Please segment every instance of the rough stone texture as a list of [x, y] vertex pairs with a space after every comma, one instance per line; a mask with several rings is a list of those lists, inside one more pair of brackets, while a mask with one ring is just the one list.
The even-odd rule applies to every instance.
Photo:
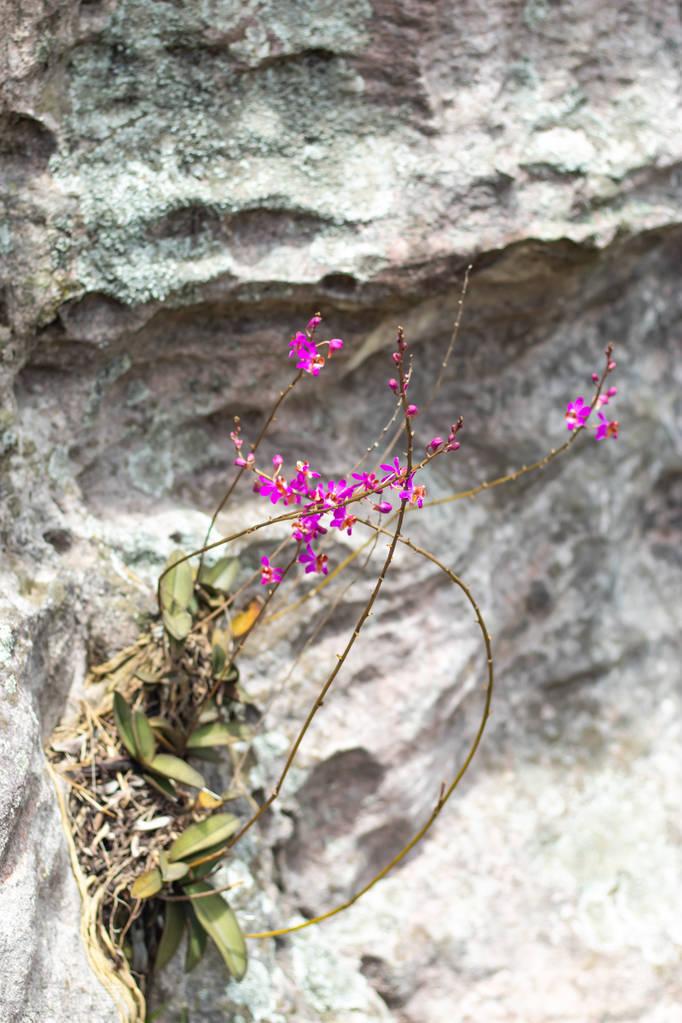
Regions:
[[[475, 262], [465, 324], [446, 386], [420, 427], [430, 436], [463, 411], [467, 444], [430, 476], [434, 496], [531, 460], [562, 437], [562, 405], [583, 389], [607, 339], [619, 345], [621, 440], [583, 448], [542, 476], [411, 520], [408, 529], [466, 577], [485, 610], [494, 639], [499, 681], [491, 727], [476, 766], [431, 839], [400, 870], [346, 914], [281, 946], [256, 947], [249, 983], [235, 992], [211, 964], [173, 997], [173, 1020], [186, 997], [194, 1020], [443, 1023], [473, 1021], [679, 1023], [681, 735], [679, 365], [682, 245], [682, 28], [676, 3], [464, 3], [306, 0], [302, 2], [5, 2], [0, 60], [0, 346], [3, 402], [0, 425], [3, 573], [0, 849], [0, 1016], [5, 1023], [109, 1022], [116, 1013], [87, 970], [78, 939], [77, 900], [39, 745], [79, 686], [86, 662], [128, 641], [151, 600], [150, 581], [168, 549], [201, 535], [201, 518], [224, 486], [229, 419], [237, 411], [251, 427], [289, 372], [283, 364], [287, 333], [318, 306], [348, 345], [344, 358], [292, 400], [273, 437], [273, 448], [313, 456], [332, 476], [360, 454], [389, 415], [385, 357], [397, 321], [418, 344], [417, 399], [426, 397], [455, 313], [461, 269]], [[469, 611], [430, 568], [401, 555], [378, 614], [309, 738], [282, 807], [245, 859], [244, 913], [256, 927], [326, 908], [361, 884], [425, 817], [473, 731], [480, 708], [481, 654]], [[270, 730], [259, 743], [261, 781], [266, 785], [369, 583], [361, 582], [271, 711]], [[309, 623], [288, 621], [245, 671], [253, 694], [264, 702]], [[251, 497], [222, 526], [252, 514]]]

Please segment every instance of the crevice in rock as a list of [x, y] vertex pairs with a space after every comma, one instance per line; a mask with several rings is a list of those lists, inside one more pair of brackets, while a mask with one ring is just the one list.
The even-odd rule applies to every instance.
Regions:
[[10, 176], [34, 174], [42, 173], [47, 167], [48, 161], [57, 148], [57, 141], [54, 133], [41, 121], [27, 114], [9, 112], [0, 115], [0, 167]]

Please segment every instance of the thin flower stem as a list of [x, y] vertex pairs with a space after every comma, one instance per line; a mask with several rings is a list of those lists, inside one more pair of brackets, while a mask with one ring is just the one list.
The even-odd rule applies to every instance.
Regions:
[[[247, 527], [219, 540], [211, 542], [180, 557], [162, 571], [157, 582], [157, 601], [160, 613], [164, 610], [161, 592], [161, 584], [166, 575], [180, 564], [204, 553], [229, 544], [240, 538], [252, 535], [262, 529], [299, 518], [301, 513], [300, 507], [290, 512], [266, 519]], [[336, 507], [344, 507], [369, 497], [369, 491], [356, 494], [338, 503]], [[433, 458], [442, 453], [438, 451], [426, 455], [413, 470], [418, 471], [430, 462]], [[306, 510], [310, 513], [325, 512], [330, 509], [324, 507], [324, 501], [312, 505]], [[372, 493], [378, 495], [389, 487], [394, 478], [390, 476]]]
[[[263, 726], [267, 716], [276, 701], [280, 697], [306, 650], [310, 648], [339, 605], [360, 579], [357, 575], [342, 589], [320, 617], [310, 634], [290, 665], [286, 674], [268, 700], [262, 711], [258, 722], [250, 735], [251, 743]], [[234, 776], [238, 779], [251, 750], [250, 744], [242, 754], [234, 768]], [[374, 548], [369, 552], [361, 569], [364, 569], [372, 556]], [[270, 615], [264, 624], [268, 624], [278, 617], [278, 612]], [[375, 546], [378, 540], [378, 533], [370, 540]]]
[[[494, 686], [494, 672], [491, 639], [481, 611], [471, 591], [459, 576], [449, 569], [434, 555], [415, 544], [409, 538], [399, 535], [398, 540], [419, 555], [428, 559], [444, 572], [463, 593], [473, 609], [482, 635], [486, 654], [488, 676], [484, 706], [479, 726], [462, 765], [448, 786], [441, 788], [436, 804], [425, 824], [372, 879], [343, 903], [302, 923], [267, 931], [249, 933], [244, 936], [250, 939], [264, 939], [292, 933], [323, 922], [349, 908], [392, 871], [425, 836], [433, 825], [469, 768], [478, 749], [489, 717]], [[366, 520], [358, 518], [359, 522], [385, 535], [392, 535], [388, 530], [374, 525]]]
[[[473, 498], [482, 492], [490, 490], [505, 483], [512, 482], [524, 475], [544, 468], [551, 462], [566, 452], [587, 427], [583, 424], [576, 428], [569, 439], [556, 449], [551, 449], [546, 455], [532, 463], [492, 480], [483, 482], [471, 488], [440, 498], [424, 502], [424, 508], [450, 503], [467, 498]], [[336, 575], [347, 568], [373, 540], [369, 538], [335, 567], [333, 571], [300, 599], [277, 612], [269, 620], [274, 620], [285, 615], [301, 606], [318, 594], [332, 579]], [[593, 412], [601, 393], [607, 374], [605, 369], [595, 391], [590, 407]], [[395, 511], [385, 524], [391, 525], [397, 515]], [[410, 506], [407, 511], [412, 512], [418, 510]]]
[[458, 308], [447, 350], [441, 364], [440, 371], [430, 395], [424, 406], [425, 410], [429, 408], [442, 385], [444, 374], [447, 367], [455, 344], [458, 338], [469, 281], [470, 275], [473, 268], [473, 264], [469, 264], [466, 268], [458, 303]]
[[279, 796], [283, 784], [293, 764], [299, 749], [314, 719], [333, 683], [341, 670], [365, 623], [379, 594], [394, 554], [405, 511], [404, 500], [398, 515], [398, 523], [386, 558], [371, 594], [342, 653], [337, 656], [337, 662], [327, 678], [311, 708], [291, 748], [283, 769], [271, 794], [267, 799], [229, 842], [227, 846], [201, 862], [207, 862], [214, 858], [220, 858], [227, 849], [233, 848], [258, 820], [272, 805]]
[[[448, 346], [442, 360], [438, 376], [429, 396], [422, 409], [422, 414], [429, 409], [441, 387], [450, 358], [459, 334], [464, 307], [464, 301], [467, 293], [470, 275], [474, 264], [469, 264], [466, 269], [458, 303], [458, 308]], [[395, 447], [401, 432], [397, 430], [382, 453], [380, 461], [386, 461]], [[387, 432], [389, 423], [382, 433]], [[378, 445], [378, 440], [374, 446]]]
[[[567, 451], [575, 442], [580, 434], [588, 429], [585, 422], [576, 428], [568, 439], [557, 448], [551, 449], [549, 453], [529, 465], [525, 465], [518, 469], [489, 481], [483, 482], [473, 487], [442, 498], [435, 499], [424, 503], [425, 508], [449, 503], [467, 498], [474, 497], [483, 491], [489, 490], [506, 483], [515, 481], [525, 474], [544, 468], [555, 459]], [[590, 412], [594, 411], [601, 393], [608, 374], [608, 364], [610, 356], [607, 354], [606, 365], [596, 386], [590, 407]]]
[[[281, 391], [270, 412], [267, 419], [250, 450], [254, 455], [275, 419], [278, 411], [288, 396], [303, 376], [303, 369], [299, 371], [285, 389]], [[218, 516], [227, 503], [247, 467], [243, 466], [239, 469], [219, 504], [214, 512], [208, 527], [200, 557], [199, 572], [203, 564], [203, 554], [209, 549], [207, 545], [212, 531]]]
[[[363, 465], [371, 453], [378, 448], [382, 438], [388, 431], [395, 421], [402, 409], [402, 401], [400, 395], [395, 404], [393, 413], [380, 432], [373, 443], [367, 447], [364, 453], [360, 458], [352, 467], [350, 471], [355, 471]], [[390, 444], [391, 450], [403, 430], [402, 423], [397, 429], [394, 437]], [[380, 462], [385, 460], [387, 449], [379, 460]]]
[[[385, 533], [392, 537], [386, 558], [369, 598], [342, 653], [337, 656], [337, 663], [329, 674], [291, 747], [283, 769], [271, 794], [242, 827], [223, 848], [195, 861], [195, 865], [221, 858], [227, 850], [234, 848], [241, 839], [273, 804], [280, 794], [282, 786], [293, 764], [299, 749], [315, 717], [332, 685], [342, 668], [372, 610], [383, 584], [397, 546], [408, 500], [403, 498], [398, 512], [395, 533]], [[404, 370], [401, 362], [401, 391], [407, 441], [407, 477], [412, 472], [413, 433], [410, 418], [407, 413], [407, 406]], [[402, 337], [402, 331], [399, 327], [399, 336]]]
[[502, 476], [481, 483], [471, 488], [454, 494], [424, 502], [424, 507], [431, 507], [445, 504], [471, 497], [475, 497], [479, 493], [516, 480], [528, 473], [546, 467], [549, 463], [569, 449], [576, 440], [579, 434], [586, 427], [580, 426], [559, 448], [553, 449], [540, 459]]
[[[412, 542], [409, 538], [399, 535], [398, 540], [439, 567], [462, 591], [474, 610], [485, 648], [488, 674], [485, 702], [480, 723], [463, 764], [447, 788], [442, 788], [433, 811], [423, 826], [373, 878], [346, 901], [330, 910], [300, 924], [268, 931], [249, 933], [244, 936], [251, 939], [261, 939], [281, 936], [298, 931], [322, 922], [349, 908], [389, 873], [427, 834], [466, 773], [480, 745], [489, 716], [494, 686], [494, 672], [491, 639], [481, 611], [472, 593], [463, 581], [432, 554]], [[499, 485], [534, 469], [543, 467], [551, 460], [567, 450], [584, 427], [579, 427], [565, 443], [531, 466], [524, 467], [515, 474], [510, 474], [494, 482]], [[611, 350], [607, 349], [607, 364], [599, 380], [590, 408], [594, 410], [607, 375]], [[358, 517], [357, 521], [382, 534], [391, 535], [388, 530]], [[472, 496], [491, 485], [483, 484], [469, 492], [452, 496], [451, 501], [462, 496]]]

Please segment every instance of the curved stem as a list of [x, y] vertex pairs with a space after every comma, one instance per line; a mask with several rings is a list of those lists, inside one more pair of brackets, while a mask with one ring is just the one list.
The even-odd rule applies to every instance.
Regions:
[[515, 481], [526, 474], [543, 468], [570, 448], [584, 427], [579, 427], [559, 448], [551, 449], [549, 453], [532, 463], [506, 474], [488, 481], [483, 482], [471, 488], [443, 497], [424, 502], [424, 507], [431, 507], [449, 503], [469, 497], [473, 497], [484, 491], [489, 490], [506, 483]]
[[[484, 707], [479, 726], [462, 765], [448, 786], [442, 790], [433, 810], [424, 825], [372, 879], [348, 899], [332, 909], [299, 924], [267, 931], [249, 933], [244, 936], [251, 939], [261, 939], [280, 936], [298, 931], [322, 922], [338, 914], [351, 906], [372, 888], [406, 857], [411, 850], [422, 840], [431, 828], [466, 773], [480, 745], [489, 716], [494, 686], [494, 672], [491, 639], [481, 611], [469, 588], [457, 575], [432, 554], [414, 543], [406, 537], [398, 536], [398, 541], [432, 562], [446, 574], [454, 584], [460, 588], [473, 608], [483, 640], [486, 653], [488, 677]], [[365, 520], [357, 519], [364, 524], [386, 535], [390, 535], [388, 530], [373, 525]]]
[[273, 804], [280, 794], [282, 786], [293, 764], [299, 749], [316, 715], [336, 678], [341, 670], [367, 619], [378, 596], [394, 554], [405, 511], [405, 502], [403, 502], [398, 517], [398, 524], [389, 547], [388, 553], [371, 594], [342, 653], [337, 656], [337, 663], [331, 671], [309, 711], [292, 745], [283, 769], [273, 790], [269, 797], [256, 811], [224, 848], [194, 862], [193, 866], [219, 858], [229, 849], [233, 848], [260, 818]]
[[[283, 784], [293, 764], [299, 749], [314, 719], [333, 683], [341, 670], [365, 623], [371, 613], [384, 581], [395, 552], [408, 502], [406, 498], [401, 500], [395, 532], [381, 531], [392, 537], [386, 558], [369, 598], [342, 653], [338, 657], [337, 663], [328, 676], [309, 712], [289, 752], [286, 762], [272, 793], [235, 835], [228, 841], [224, 847], [193, 862], [192, 866], [221, 858], [227, 850], [232, 849], [260, 818], [273, 804], [279, 795]], [[413, 431], [411, 421], [407, 411], [408, 407], [405, 382], [407, 375], [402, 359], [399, 365], [401, 376], [401, 399], [404, 416], [404, 425], [407, 441], [407, 460], [406, 479], [412, 473], [413, 440]], [[402, 342], [402, 328], [398, 328], [399, 338]], [[404, 350], [400, 346], [401, 356]]]
[[[340, 604], [359, 580], [358, 575], [347, 583], [320, 617], [304, 644], [291, 663], [287, 671], [261, 711], [261, 715], [257, 724], [252, 731], [250, 738], [251, 743], [263, 726], [267, 716], [276, 701], [284, 691], [295, 670], [305, 653], [313, 644]], [[243, 768], [252, 747], [248, 746], [234, 767], [235, 778], [239, 779]], [[364, 569], [373, 555], [374, 547], [371, 548], [361, 568]], [[264, 624], [268, 624], [278, 618], [280, 612], [275, 612], [269, 616]], [[370, 540], [375, 546], [379, 538], [376, 533]]]

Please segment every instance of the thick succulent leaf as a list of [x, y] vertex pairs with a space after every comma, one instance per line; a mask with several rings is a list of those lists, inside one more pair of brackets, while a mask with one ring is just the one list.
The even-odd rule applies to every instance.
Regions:
[[169, 883], [181, 880], [189, 873], [189, 866], [182, 862], [170, 863], [167, 855], [163, 850], [159, 854], [159, 867], [164, 883]]
[[156, 751], [156, 741], [152, 729], [146, 716], [142, 711], [138, 710], [133, 712], [132, 717], [132, 726], [135, 743], [140, 761], [146, 765], [152, 760]]
[[203, 707], [199, 717], [199, 723], [204, 723], [217, 720], [220, 718], [220, 711], [212, 700], [208, 700]]
[[198, 823], [190, 825], [173, 843], [168, 851], [168, 857], [171, 862], [193, 856], [210, 847], [221, 844], [237, 831], [240, 825], [239, 819], [230, 813], [218, 813]]
[[167, 876], [166, 880], [169, 882], [179, 881], [186, 877], [189, 872], [189, 865], [181, 861], [174, 863], [168, 863]]
[[192, 618], [190, 613], [184, 609], [166, 610], [164, 604], [163, 619], [164, 627], [169, 634], [175, 639], [180, 642], [184, 640], [189, 633], [192, 627]]
[[238, 667], [236, 665], [232, 664], [228, 670], [225, 677], [225, 682], [232, 684], [236, 684], [239, 680], [240, 675]]
[[202, 775], [195, 769], [179, 758], [168, 754], [157, 754], [148, 766], [154, 771], [175, 781], [198, 788], [205, 788], [205, 782]]
[[263, 602], [255, 597], [249, 604], [246, 609], [236, 614], [231, 620], [231, 629], [233, 636], [237, 638], [248, 632], [253, 626], [262, 609]]
[[184, 904], [187, 927], [187, 944], [185, 966], [185, 972], [189, 973], [194, 969], [201, 959], [205, 951], [207, 943], [207, 933], [199, 923], [189, 904]]
[[[216, 868], [220, 860], [227, 854], [228, 850], [224, 840], [195, 853], [186, 860], [191, 869], [189, 880], [200, 879], [204, 877], [208, 871]], [[207, 857], [210, 858], [207, 865], [205, 861]], [[198, 867], [193, 865], [198, 863]]]
[[179, 902], [166, 902], [164, 926], [157, 953], [155, 964], [157, 970], [161, 969], [170, 961], [177, 951], [185, 929], [185, 916]]
[[176, 564], [185, 554], [181, 551], [174, 551], [170, 556], [164, 568], [171, 568], [161, 581], [160, 588], [162, 607], [171, 611], [175, 609], [187, 609], [193, 596], [194, 584], [192, 569], [188, 561], [182, 561]]
[[134, 759], [138, 759], [139, 755], [133, 730], [132, 717], [132, 712], [130, 706], [119, 692], [115, 691], [113, 695], [113, 705], [115, 721], [119, 735], [125, 747]]
[[[190, 904], [198, 921], [216, 945], [230, 972], [238, 982], [245, 976], [248, 962], [246, 944], [236, 916], [225, 900], [217, 893], [200, 898], [193, 899]], [[185, 888], [187, 894], [198, 894], [212, 891], [211, 886], [201, 881]]]
[[147, 899], [152, 897], [160, 891], [162, 887], [162, 878], [160, 868], [154, 867], [136, 878], [131, 887], [131, 893], [134, 898], [139, 899]]
[[237, 722], [228, 723], [219, 721], [199, 725], [190, 736], [187, 745], [191, 750], [230, 745], [242, 738], [244, 726]]
[[203, 564], [199, 580], [202, 584], [212, 589], [227, 593], [231, 590], [237, 576], [239, 569], [239, 562], [236, 558], [223, 557], [210, 566]]
[[143, 773], [144, 780], [169, 800], [173, 801], [177, 800], [177, 794], [173, 782], [168, 779], [158, 776], [155, 777], [147, 773]]

